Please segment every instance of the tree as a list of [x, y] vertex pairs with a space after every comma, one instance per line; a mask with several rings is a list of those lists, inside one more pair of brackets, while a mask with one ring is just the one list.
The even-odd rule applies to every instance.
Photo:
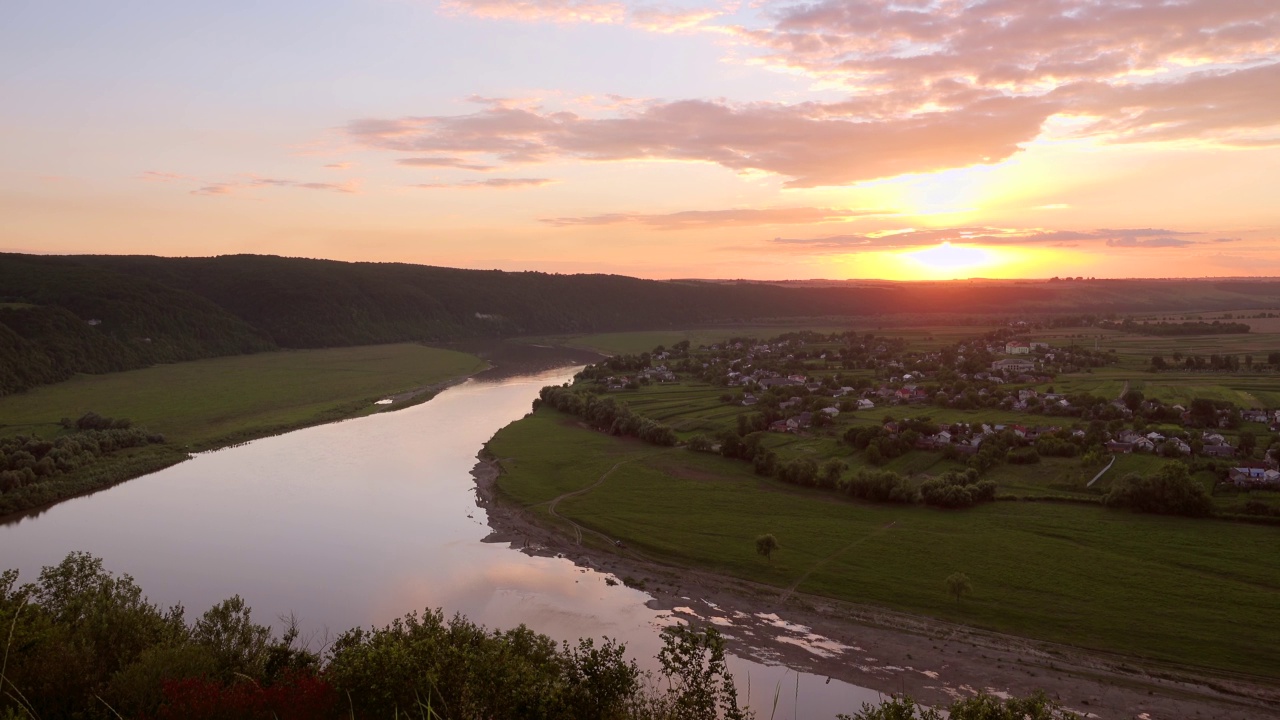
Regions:
[[972, 586], [970, 581], [966, 574], [958, 572], [947, 577], [945, 582], [947, 587], [948, 594], [956, 598], [958, 604], [962, 597], [972, 593]]
[[756, 550], [758, 554], [763, 556], [767, 559], [771, 561], [771, 555], [779, 546], [775, 536], [771, 534], [765, 534], [756, 538]]
[[1122, 397], [1122, 401], [1129, 410], [1136, 412], [1141, 406], [1145, 399], [1144, 395], [1141, 391], [1134, 389], [1129, 389]]

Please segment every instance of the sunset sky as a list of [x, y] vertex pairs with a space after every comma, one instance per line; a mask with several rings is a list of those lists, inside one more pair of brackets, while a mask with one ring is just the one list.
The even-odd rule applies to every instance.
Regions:
[[853, 0], [636, 3], [613, 0], [225, 0], [221, 2], [6, 1], [0, 34], [0, 251], [193, 255], [252, 253], [503, 269], [618, 273], [646, 277], [845, 278], [1280, 276], [1280, 3], [1276, 0]]

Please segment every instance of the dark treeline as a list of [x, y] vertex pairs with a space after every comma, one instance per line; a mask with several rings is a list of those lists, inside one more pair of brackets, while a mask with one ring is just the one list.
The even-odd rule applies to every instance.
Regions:
[[112, 419], [90, 411], [76, 420], [64, 419], [60, 423], [67, 432], [51, 440], [25, 434], [0, 438], [0, 515], [26, 510], [95, 487], [94, 483], [107, 484], [117, 477], [110, 471], [95, 474], [75, 472], [93, 467], [100, 458], [117, 456], [131, 449], [164, 444], [165, 436], [134, 427], [127, 418]]
[[589, 390], [559, 386], [548, 386], [541, 389], [539, 399], [534, 401], [534, 411], [543, 403], [558, 410], [581, 418], [594, 428], [619, 436], [633, 437], [652, 444], [662, 446], [673, 446], [679, 441], [673, 430], [668, 426], [637, 415], [624, 404], [610, 397], [605, 397]]
[[1244, 323], [1230, 322], [1224, 323], [1217, 320], [1210, 322], [1197, 321], [1171, 322], [1162, 321], [1158, 322], [1137, 322], [1128, 320], [1116, 326], [1126, 331], [1140, 334], [1156, 336], [1187, 336], [1233, 334], [1248, 334], [1251, 329], [1249, 325]]
[[[654, 281], [617, 276], [467, 270], [391, 263], [356, 263], [249, 255], [208, 258], [163, 258], [147, 256], [41, 256], [0, 254], [0, 395], [63, 379], [77, 372], [109, 372], [157, 363], [281, 348], [312, 348], [409, 341], [444, 341], [464, 338], [671, 328], [777, 319], [954, 313], [985, 314], [1087, 312], [1108, 313], [1191, 307], [1228, 310], [1256, 306], [1256, 295], [1266, 283], [1206, 284], [1146, 281], [1049, 283], [876, 283], [791, 286], [751, 282]], [[1206, 300], [1199, 288], [1213, 289], [1218, 294]]]

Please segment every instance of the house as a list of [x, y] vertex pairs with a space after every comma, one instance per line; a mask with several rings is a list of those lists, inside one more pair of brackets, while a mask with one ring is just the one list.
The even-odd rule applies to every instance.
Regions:
[[869, 410], [875, 408], [875, 404], [870, 400], [866, 399], [860, 399], [857, 405], [859, 410]]
[[1201, 454], [1208, 457], [1225, 458], [1234, 457], [1236, 449], [1232, 446], [1227, 444], [1205, 444], [1201, 451]]
[[1266, 412], [1261, 410], [1247, 410], [1242, 413], [1242, 419], [1248, 422], [1267, 423], [1268, 421], [1268, 416]]
[[1205, 445], [1223, 445], [1227, 443], [1223, 435], [1215, 433], [1210, 433], [1206, 432], [1203, 436], [1203, 441]]
[[1140, 437], [1134, 444], [1135, 451], [1152, 453], [1156, 452], [1157, 448], [1156, 444], [1150, 440], [1144, 437]]
[[1009, 341], [1005, 347], [1005, 353], [1010, 355], [1029, 354], [1031, 351], [1031, 346], [1025, 342], [1019, 341]]
[[834, 418], [840, 414], [839, 408], [833, 407], [827, 407], [820, 410], [821, 413], [831, 418]]
[[1048, 350], [1050, 345], [1046, 342], [1030, 342], [1029, 345], [1031, 350]]
[[785, 420], [779, 420], [769, 424], [769, 430], [771, 431], [784, 433], [788, 431], [788, 422]]
[[748, 393], [744, 394], [741, 405], [745, 406], [749, 406], [754, 405], [758, 403], [758, 399], [752, 394]]
[[1130, 443], [1126, 443], [1114, 441], [1109, 441], [1104, 445], [1108, 451], [1114, 454], [1131, 454], [1134, 449], [1134, 445]]
[[992, 362], [992, 370], [998, 372], [1015, 372], [1019, 373], [1032, 371], [1036, 367], [1033, 361], [1021, 359], [1008, 359]]
[[1230, 470], [1228, 476], [1229, 481], [1238, 487], [1245, 488], [1257, 488], [1280, 487], [1280, 472], [1250, 467], [1237, 467]]

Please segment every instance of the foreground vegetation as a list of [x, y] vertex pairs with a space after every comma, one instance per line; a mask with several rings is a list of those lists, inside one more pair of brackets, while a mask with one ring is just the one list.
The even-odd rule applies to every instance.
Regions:
[[[587, 639], [560, 645], [522, 625], [512, 630], [489, 630], [458, 616], [446, 620], [438, 610], [411, 614], [380, 628], [346, 630], [323, 650], [310, 648], [292, 622], [279, 634], [255, 621], [251, 609], [237, 596], [215, 605], [190, 624], [181, 606], [165, 610], [149, 602], [131, 578], [105, 572], [101, 559], [75, 552], [58, 565], [44, 568], [35, 583], [19, 585], [16, 571], [0, 572], [0, 627], [5, 629], [0, 675], [0, 718], [81, 718], [85, 720], [324, 720], [409, 717], [440, 720], [480, 718], [570, 720], [745, 720], [756, 715], [738, 703], [736, 686], [727, 669], [723, 640], [714, 629], [697, 632], [679, 626], [665, 631], [656, 674], [641, 672], [618, 642]], [[1004, 701], [983, 694], [951, 705], [952, 717], [982, 720], [1067, 718], [1042, 696]], [[855, 717], [865, 719], [913, 717], [896, 713], [915, 704], [903, 697], [879, 709], [865, 706]]]
[[[482, 360], [462, 353], [409, 344], [266, 353], [173, 364], [104, 375], [81, 375], [69, 381], [0, 398], [0, 516], [45, 504], [144, 474], [185, 459], [189, 452], [205, 450], [310, 425], [369, 413], [382, 408], [372, 403], [391, 394], [418, 390], [483, 369]], [[95, 416], [119, 427], [80, 427]]]

